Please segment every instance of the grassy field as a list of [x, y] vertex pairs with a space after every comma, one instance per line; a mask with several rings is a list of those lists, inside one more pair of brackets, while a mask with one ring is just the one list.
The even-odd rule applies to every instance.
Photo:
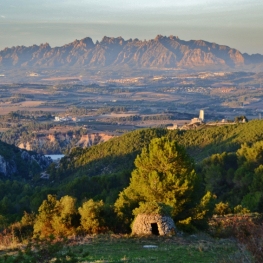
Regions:
[[[120, 262], [148, 262], [177, 263], [207, 263], [225, 263], [230, 262], [234, 263], [241, 262], [252, 262], [246, 252], [243, 251], [233, 240], [227, 239], [214, 239], [203, 234], [184, 237], [157, 237], [153, 236], [149, 237], [129, 237], [114, 235], [90, 236], [75, 240], [71, 240], [63, 249], [61, 254], [65, 254], [69, 251], [75, 258], [75, 262], [97, 263]], [[6, 250], [0, 252], [0, 262], [2, 262], [4, 254], [8, 254], [12, 253], [15, 257], [14, 252]], [[33, 261], [36, 262], [55, 262], [55, 258], [48, 261]], [[148, 245], [155, 246], [154, 248], [144, 248]], [[28, 255], [28, 259], [20, 262], [31, 262]], [[70, 261], [70, 257], [67, 256], [68, 260], [62, 262]]]

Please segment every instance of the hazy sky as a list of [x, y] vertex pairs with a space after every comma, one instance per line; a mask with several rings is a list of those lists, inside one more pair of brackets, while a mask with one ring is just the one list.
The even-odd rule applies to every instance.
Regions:
[[101, 40], [103, 36], [122, 37], [126, 39], [130, 38], [149, 39], [153, 38], [158, 34], [169, 36], [174, 35], [184, 40], [201, 39], [227, 45], [238, 49], [242, 52], [263, 54], [263, 0], [146, 0], [0, 0], [0, 49], [13, 46], [38, 44], [47, 42], [53, 47], [62, 45], [89, 36], [95, 41]]

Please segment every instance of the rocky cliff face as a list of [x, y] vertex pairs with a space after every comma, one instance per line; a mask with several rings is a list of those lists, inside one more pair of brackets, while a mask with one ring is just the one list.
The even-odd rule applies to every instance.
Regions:
[[83, 135], [78, 136], [65, 134], [59, 133], [55, 135], [51, 134], [44, 136], [40, 136], [32, 138], [32, 140], [28, 141], [24, 141], [23, 138], [17, 140], [16, 145], [21, 149], [25, 149], [30, 151], [34, 151], [42, 153], [46, 153], [50, 154], [54, 153], [61, 153], [61, 152], [76, 146], [85, 148], [94, 145], [104, 142], [114, 137], [115, 136], [102, 133], [94, 133]]
[[81, 40], [77, 40], [61, 47], [50, 48], [49, 44], [34, 45], [30, 47], [20, 46], [10, 48], [6, 48], [0, 52], [0, 66], [5, 67], [58, 67], [62, 66], [73, 67], [77, 67], [88, 66], [93, 68], [125, 66], [143, 68], [182, 68], [189, 69], [197, 67], [200, 68], [208, 67], [211, 69], [218, 66], [228, 68], [243, 68], [248, 65], [254, 65], [263, 63], [263, 55], [257, 54], [253, 55], [243, 54], [237, 50], [224, 45], [220, 45], [201, 40], [184, 41], [174, 36], [167, 37], [159, 35], [156, 38], [148, 41], [143, 41], [136, 39], [125, 40], [120, 37], [116, 38], [104, 37], [101, 42], [93, 43], [92, 39], [88, 37]]
[[1, 150], [0, 159], [0, 176], [10, 177], [14, 175], [22, 177], [29, 177], [36, 173], [40, 172], [46, 169], [52, 162], [51, 158], [46, 157], [43, 155], [19, 149], [12, 145], [7, 145], [0, 141], [0, 146], [3, 146]]

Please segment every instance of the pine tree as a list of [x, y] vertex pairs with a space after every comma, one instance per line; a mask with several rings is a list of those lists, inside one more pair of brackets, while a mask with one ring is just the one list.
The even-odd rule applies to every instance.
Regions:
[[121, 192], [115, 204], [115, 207], [118, 215], [128, 222], [132, 217], [132, 210], [137, 207], [138, 207], [140, 202], [156, 202], [165, 204], [172, 207], [172, 216], [175, 217], [179, 216], [184, 210], [188, 208], [194, 203], [193, 199], [194, 191], [198, 182], [198, 177], [194, 169], [194, 164], [190, 157], [187, 154], [184, 148], [180, 146], [174, 141], [169, 141], [166, 137], [153, 139], [150, 143], [148, 147], [143, 148], [142, 153], [136, 157], [135, 164], [136, 168], [132, 173], [129, 186]]

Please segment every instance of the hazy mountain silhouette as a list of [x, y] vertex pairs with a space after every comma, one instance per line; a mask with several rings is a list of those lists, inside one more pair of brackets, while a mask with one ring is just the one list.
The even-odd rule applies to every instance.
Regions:
[[247, 67], [252, 68], [263, 63], [263, 55], [258, 54], [250, 55], [224, 45], [220, 45], [201, 40], [195, 40], [185, 41], [173, 36], [167, 37], [159, 35], [154, 39], [146, 41], [135, 39], [124, 40], [122, 37], [115, 38], [105, 37], [99, 42], [95, 43], [88, 37], [81, 40], [77, 40], [64, 46], [51, 48], [49, 44], [34, 45], [29, 47], [21, 46], [6, 48], [0, 52], [0, 67], [60, 67], [78, 67], [87, 66], [93, 68], [128, 66], [132, 68], [176, 68], [191, 69], [195, 68], [224, 69], [243, 69]]

